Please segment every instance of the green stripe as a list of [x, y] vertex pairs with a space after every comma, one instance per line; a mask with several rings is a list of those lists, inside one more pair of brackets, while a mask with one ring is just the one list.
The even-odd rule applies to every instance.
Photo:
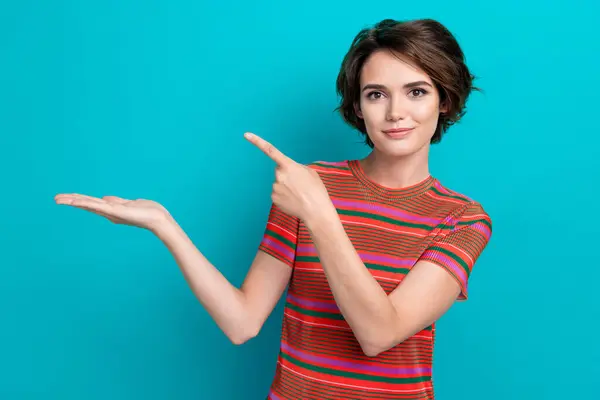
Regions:
[[[364, 264], [370, 269], [389, 272], [396, 273], [400, 273], [406, 275], [410, 270], [406, 268], [394, 267], [385, 266], [377, 264], [369, 263]], [[320, 259], [315, 256], [297, 256], [296, 258], [297, 262], [316, 263], [320, 263]]]
[[370, 269], [389, 272], [396, 273], [400, 273], [406, 275], [410, 270], [406, 268], [394, 267], [385, 266], [376, 264], [369, 263], [365, 263], [365, 267], [366, 266]]
[[343, 371], [318, 366], [301, 361], [281, 351], [282, 358], [296, 365], [316, 372], [356, 379], [379, 382], [397, 384], [402, 384], [426, 382], [431, 380], [431, 376], [423, 376], [403, 378], [396, 378], [373, 375]]
[[459, 221], [457, 225], [467, 226], [472, 225], [476, 223], [481, 223], [485, 225], [491, 230], [491, 225], [488, 221], [487, 219], [478, 219], [480, 220], [466, 221]]
[[444, 193], [441, 192], [434, 187], [432, 187], [431, 190], [435, 192], [437, 194], [441, 196], [451, 198], [468, 202], [470, 200], [466, 198], [459, 196], [451, 195]]
[[312, 163], [312, 165], [321, 167], [327, 169], [337, 170], [342, 171], [348, 171], [348, 168], [345, 166], [339, 166], [320, 164], [322, 163], [314, 162], [316, 163]]
[[[406, 222], [401, 220], [397, 220], [393, 218], [371, 213], [357, 211], [353, 211], [341, 209], [337, 209], [338, 213], [340, 214], [357, 217], [362, 217], [380, 221], [388, 223], [395, 225], [428, 230], [429, 231], [433, 230], [434, 226], [423, 224], [419, 224]], [[443, 229], [451, 226], [443, 225], [436, 226]]]
[[296, 258], [297, 262], [305, 262], [320, 263], [320, 259], [318, 257], [314, 256], [297, 256]]
[[481, 220], [481, 223], [486, 224], [484, 225], [488, 226], [489, 229], [492, 230], [492, 226], [490, 222], [487, 220]]
[[470, 275], [470, 272], [467, 264], [458, 256], [452, 252], [446, 249], [437, 246], [433, 246], [429, 248], [432, 250], [437, 251], [445, 254], [449, 256], [460, 264], [463, 268], [468, 276]]
[[286, 301], [286, 306], [291, 309], [305, 315], [336, 320], [345, 320], [342, 314], [316, 311], [312, 310], [308, 310], [297, 306]]
[[[286, 301], [285, 305], [289, 308], [293, 310], [302, 314], [312, 316], [337, 320], [346, 320], [341, 313], [333, 313], [316, 311], [312, 310], [308, 310]], [[432, 325], [430, 325], [422, 330], [428, 331], [432, 331]]]
[[270, 236], [286, 244], [292, 249], [296, 248], [295, 247], [295, 244], [289, 240], [277, 233], [269, 229], [268, 229], [266, 233]]

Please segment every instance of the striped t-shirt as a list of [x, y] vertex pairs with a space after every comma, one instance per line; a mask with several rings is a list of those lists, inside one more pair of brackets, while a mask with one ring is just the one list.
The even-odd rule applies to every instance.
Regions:
[[[272, 400], [324, 399], [433, 399], [432, 364], [435, 333], [435, 323], [410, 338], [375, 357], [367, 357], [337, 307], [307, 228], [301, 221], [284, 213], [273, 204], [260, 249], [284, 262], [293, 269], [285, 304], [280, 350], [275, 375], [268, 398]], [[388, 295], [393, 291], [418, 260], [427, 260], [445, 269], [460, 285], [461, 291], [458, 300], [467, 299], [467, 284], [473, 265], [491, 237], [491, 220], [480, 204], [441, 185], [437, 179], [431, 176], [415, 185], [399, 189], [387, 188], [369, 180], [356, 159], [342, 162], [316, 162], [309, 165], [319, 173], [349, 237], [365, 265]]]

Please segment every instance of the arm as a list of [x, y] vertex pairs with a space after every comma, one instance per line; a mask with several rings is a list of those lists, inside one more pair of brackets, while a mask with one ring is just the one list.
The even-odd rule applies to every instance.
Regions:
[[[166, 246], [171, 252], [194, 293], [220, 328], [234, 344], [240, 344], [257, 335], [265, 321], [277, 303], [290, 279], [292, 270], [290, 259], [283, 257], [277, 258], [259, 251], [240, 289], [233, 286], [199, 251], [165, 208], [156, 202], [144, 199], [130, 200], [114, 196], [95, 197], [74, 193], [65, 193], [54, 196], [56, 203], [86, 210], [102, 216], [117, 224], [136, 226], [153, 232]], [[296, 224], [297, 219], [286, 223], [276, 210], [272, 210], [270, 218], [276, 218], [285, 227]], [[296, 239], [290, 234], [285, 234], [288, 241]]]
[[[471, 227], [454, 230], [437, 241], [435, 247], [426, 251], [397, 288], [388, 296], [361, 260], [346, 233], [324, 184], [316, 171], [293, 161], [264, 139], [249, 133], [247, 138], [277, 164], [272, 194], [273, 201], [281, 210], [304, 221], [311, 235], [337, 305], [366, 355], [374, 356], [394, 346], [434, 322], [450, 307], [461, 291], [466, 295], [466, 279], [475, 260], [486, 244], [492, 229], [488, 217], [480, 213], [482, 209], [476, 205], [472, 205], [475, 212], [463, 219], [462, 223]], [[454, 261], [445, 261], [446, 257], [444, 253], [454, 254], [459, 261], [457, 266]]]
[[154, 230], [157, 236], [171, 252], [193, 292], [219, 327], [234, 344], [241, 344], [257, 335], [278, 301], [290, 279], [292, 269], [281, 261], [261, 251], [258, 252], [240, 289], [234, 286], [212, 265], [194, 245], [189, 238], [172, 217], [167, 217]]
[[346, 234], [337, 214], [334, 209], [306, 221], [334, 297], [342, 314], [352, 329], [365, 354], [369, 356], [374, 356], [393, 347], [431, 324], [437, 319], [452, 305], [460, 290], [459, 285], [446, 271], [429, 262], [418, 262], [401, 284], [388, 296], [363, 263]]

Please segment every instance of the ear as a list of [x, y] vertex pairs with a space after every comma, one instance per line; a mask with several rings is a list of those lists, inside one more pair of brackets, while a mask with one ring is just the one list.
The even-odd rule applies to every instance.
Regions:
[[444, 114], [448, 113], [449, 108], [447, 102], [443, 101], [445, 102], [440, 103], [440, 107], [439, 110], [440, 114]]
[[358, 103], [354, 103], [354, 109], [356, 114], [359, 118], [363, 119], [363, 115], [361, 111], [360, 106]]

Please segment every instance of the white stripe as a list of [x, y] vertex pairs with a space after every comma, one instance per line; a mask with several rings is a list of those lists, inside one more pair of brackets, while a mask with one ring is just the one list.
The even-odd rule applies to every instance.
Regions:
[[267, 225], [271, 225], [278, 228], [283, 231], [290, 235], [295, 239], [297, 238], [296, 235], [287, 230], [281, 226], [273, 223], [272, 222], [268, 222]]

